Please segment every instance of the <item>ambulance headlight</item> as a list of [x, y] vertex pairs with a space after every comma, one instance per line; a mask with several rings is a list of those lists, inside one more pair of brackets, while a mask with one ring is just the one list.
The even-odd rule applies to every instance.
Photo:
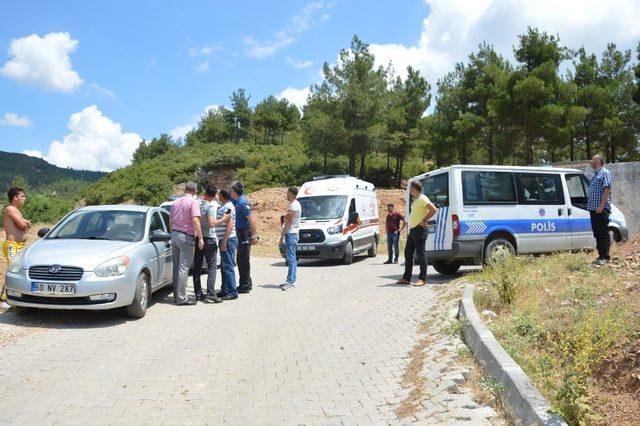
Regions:
[[327, 229], [327, 233], [331, 235], [342, 233], [343, 229], [343, 225], [339, 225], [337, 226], [331, 227]]

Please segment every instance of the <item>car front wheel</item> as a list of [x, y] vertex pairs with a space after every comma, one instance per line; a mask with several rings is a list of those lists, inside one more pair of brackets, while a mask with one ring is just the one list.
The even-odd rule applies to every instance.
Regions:
[[138, 278], [136, 286], [135, 295], [131, 305], [127, 306], [127, 312], [129, 316], [136, 318], [141, 318], [145, 316], [147, 309], [150, 295], [149, 280], [146, 273], [142, 272]]

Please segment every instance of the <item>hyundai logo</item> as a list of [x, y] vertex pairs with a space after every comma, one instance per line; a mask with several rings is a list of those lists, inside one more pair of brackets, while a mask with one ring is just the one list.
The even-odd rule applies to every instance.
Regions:
[[53, 274], [56, 274], [60, 272], [62, 268], [60, 265], [53, 265], [49, 267], [48, 271]]

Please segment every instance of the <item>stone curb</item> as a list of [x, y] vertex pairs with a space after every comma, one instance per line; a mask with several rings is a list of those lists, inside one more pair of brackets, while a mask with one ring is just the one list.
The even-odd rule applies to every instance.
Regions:
[[551, 425], [558, 426], [566, 424], [561, 417], [550, 412], [551, 408], [549, 403], [535, 387], [517, 363], [505, 351], [482, 321], [475, 307], [473, 300], [474, 285], [469, 284], [465, 288], [458, 313], [466, 343], [486, 374], [505, 387], [502, 397], [506, 411], [511, 421], [517, 425]]

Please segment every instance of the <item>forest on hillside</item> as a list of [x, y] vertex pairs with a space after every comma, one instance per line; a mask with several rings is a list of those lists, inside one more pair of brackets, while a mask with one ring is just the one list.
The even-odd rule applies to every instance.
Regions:
[[528, 27], [514, 42], [514, 63], [499, 55], [490, 44], [483, 43], [453, 70], [432, 84], [417, 70], [410, 67], [400, 76], [391, 65], [378, 68], [367, 44], [355, 35], [349, 47], [341, 50], [336, 65], [324, 64], [324, 80], [313, 87], [302, 112], [287, 100], [269, 96], [251, 107], [251, 96], [243, 89], [234, 90], [229, 99], [229, 106], [210, 109], [183, 139], [175, 140], [165, 134], [141, 143], [134, 155], [132, 165], [113, 173], [86, 191], [89, 203], [119, 202], [130, 199], [140, 203], [154, 203], [165, 198], [175, 184], [194, 177], [196, 171], [227, 163], [234, 165], [251, 190], [300, 183], [314, 174], [344, 172], [367, 179], [380, 186], [397, 186], [401, 179], [430, 169], [451, 164], [508, 164], [523, 165], [585, 159], [602, 152], [609, 162], [640, 160], [640, 42], [636, 52], [619, 50], [615, 44], [608, 44], [604, 52], [588, 52], [584, 48], [564, 46], [558, 36]]

